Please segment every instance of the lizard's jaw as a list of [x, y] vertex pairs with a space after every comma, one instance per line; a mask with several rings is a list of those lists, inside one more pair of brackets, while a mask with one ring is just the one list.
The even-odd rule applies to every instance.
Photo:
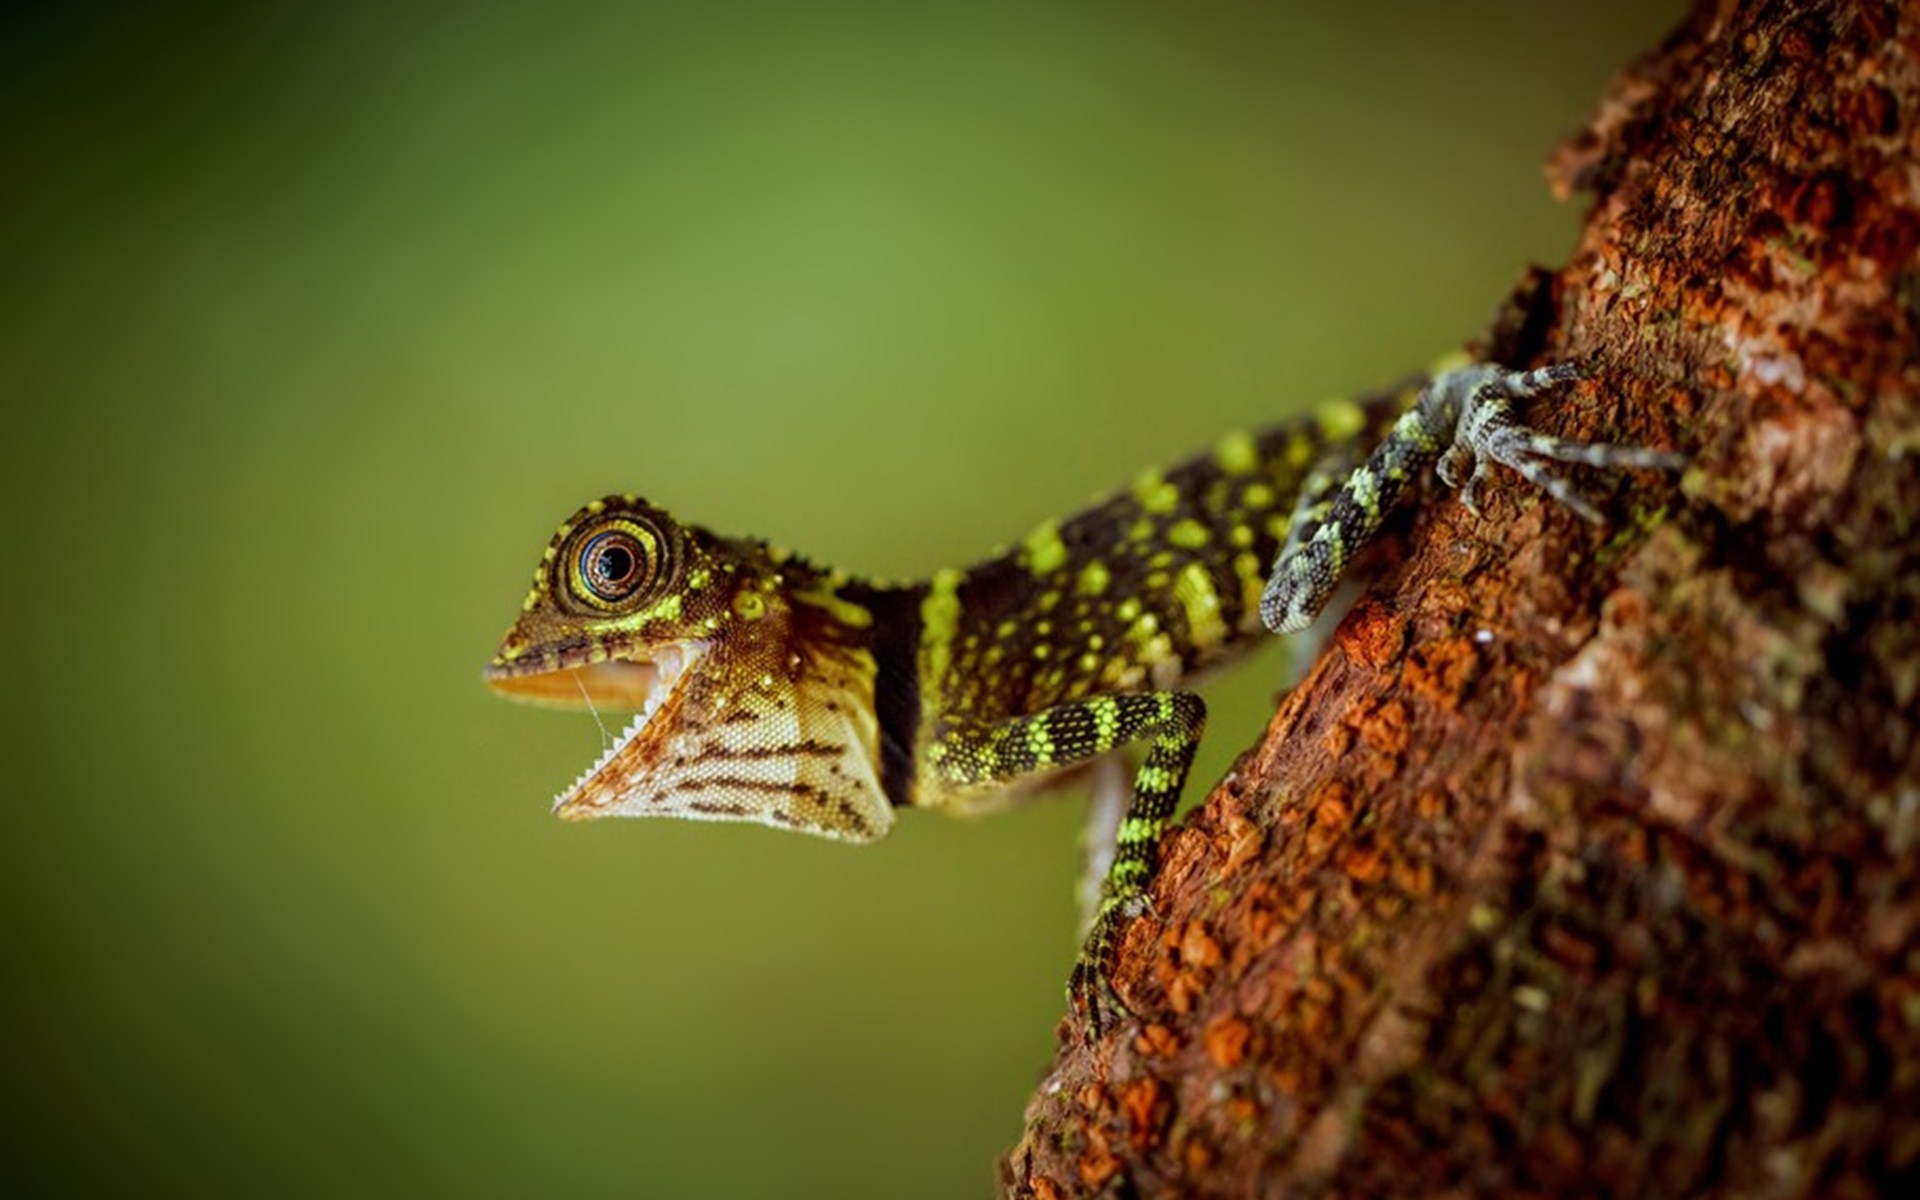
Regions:
[[664, 714], [670, 710], [677, 712], [692, 668], [705, 648], [701, 643], [681, 643], [664, 647], [649, 664], [618, 664], [647, 675], [645, 695], [639, 711], [593, 764], [584, 770], [571, 786], [556, 795], [552, 805], [555, 814], [570, 820], [588, 819], [601, 815], [604, 803], [601, 797], [609, 781], [601, 778], [618, 759], [624, 762], [652, 730], [657, 715], [663, 725], [672, 719]]
[[630, 759], [640, 748], [635, 744], [657, 739], [656, 717], [662, 726], [672, 720], [668, 710], [677, 712], [694, 666], [707, 648], [701, 641], [660, 645], [644, 660], [616, 659], [578, 665], [494, 664], [486, 674], [488, 684], [499, 693], [531, 703], [574, 709], [607, 707], [636, 713], [601, 756], [553, 800], [554, 813], [568, 819], [585, 819], [600, 815], [607, 781], [601, 779], [617, 761]]

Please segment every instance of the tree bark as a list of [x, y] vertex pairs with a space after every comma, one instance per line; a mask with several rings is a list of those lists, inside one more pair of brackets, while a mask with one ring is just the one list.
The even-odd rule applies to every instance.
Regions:
[[1920, 4], [1701, 0], [1679, 31], [1610, 85], [1591, 127], [1557, 152], [1549, 172], [1557, 192], [1592, 191], [1593, 207], [1572, 260], [1522, 287], [1486, 347], [1508, 364], [1586, 359], [1599, 373], [1533, 413], [1552, 433], [1683, 449], [1694, 463], [1678, 482], [1652, 473], [1580, 473], [1615, 520], [1596, 530], [1511, 477], [1488, 480], [1480, 520], [1452, 502], [1422, 506], [1404, 544], [1250, 753], [1165, 846], [1149, 913], [1128, 930], [1115, 975], [1136, 1019], [1087, 1046], [1070, 1033], [1027, 1110], [1025, 1135], [1002, 1165], [1002, 1187], [1016, 1196], [1877, 1195], [1920, 1180], [1920, 773], [1915, 697], [1920, 670]]

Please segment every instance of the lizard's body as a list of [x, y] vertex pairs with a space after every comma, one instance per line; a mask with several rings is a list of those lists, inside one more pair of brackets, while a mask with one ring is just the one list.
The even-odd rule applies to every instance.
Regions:
[[555, 805], [564, 818], [644, 814], [752, 821], [860, 842], [885, 834], [898, 807], [972, 811], [1068, 768], [1131, 746], [1143, 751], [1095, 924], [1074, 976], [1075, 999], [1098, 1022], [1105, 958], [1121, 923], [1136, 910], [1204, 723], [1204, 706], [1180, 685], [1251, 647], [1266, 627], [1294, 632], [1318, 612], [1405, 487], [1435, 462], [1451, 483], [1487, 456], [1508, 462], [1585, 515], [1585, 504], [1530, 460], [1540, 455], [1616, 465], [1676, 465], [1670, 455], [1557, 442], [1508, 423], [1504, 400], [1574, 377], [1567, 369], [1521, 374], [1468, 366], [1435, 384], [1324, 407], [1318, 418], [1224, 439], [1179, 467], [1143, 474], [1129, 488], [1065, 521], [1043, 523], [1018, 545], [970, 568], [899, 586], [850, 578], [750, 540], [719, 537], [627, 495], [594, 502], [560, 529], [542, 561], [519, 619], [487, 672], [499, 691], [556, 704], [639, 708], [643, 714]]

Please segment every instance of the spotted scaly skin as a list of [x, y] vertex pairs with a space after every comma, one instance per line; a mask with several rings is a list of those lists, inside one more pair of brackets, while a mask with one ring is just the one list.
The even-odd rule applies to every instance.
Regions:
[[522, 612], [485, 674], [499, 692], [555, 706], [636, 709], [642, 714], [555, 804], [564, 818], [659, 815], [757, 822], [857, 842], [883, 836], [901, 807], [978, 812], [1104, 756], [1139, 753], [1093, 920], [1068, 989], [1090, 1037], [1118, 1013], [1106, 976], [1120, 933], [1144, 907], [1146, 887], [1205, 724], [1204, 703], [1182, 683], [1248, 650], [1265, 631], [1300, 631], [1327, 603], [1394, 506], [1432, 467], [1470, 503], [1487, 462], [1502, 462], [1588, 520], [1599, 514], [1540, 460], [1672, 469], [1682, 462], [1672, 453], [1552, 439], [1516, 422], [1510, 402], [1579, 377], [1571, 366], [1523, 372], [1470, 364], [1437, 374], [1430, 383], [1324, 405], [1314, 419], [1228, 437], [1180, 466], [1141, 474], [1129, 488], [1069, 519], [1045, 522], [1010, 551], [906, 585], [854, 579], [750, 540], [717, 536], [629, 495], [595, 501], [568, 521], [546, 549]]

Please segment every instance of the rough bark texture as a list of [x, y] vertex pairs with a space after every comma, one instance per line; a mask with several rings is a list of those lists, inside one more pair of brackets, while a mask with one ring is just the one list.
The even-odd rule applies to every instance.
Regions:
[[1594, 358], [1602, 375], [1536, 415], [1552, 431], [1685, 449], [1696, 461], [1678, 485], [1653, 475], [1580, 477], [1617, 518], [1595, 530], [1508, 477], [1486, 490], [1486, 521], [1452, 504], [1430, 506], [1411, 523], [1407, 548], [1277, 713], [1264, 742], [1169, 841], [1148, 916], [1135, 921], [1122, 950], [1117, 983], [1139, 1018], [1088, 1047], [1069, 1040], [1029, 1106], [1025, 1136], [1003, 1164], [1003, 1186], [1015, 1196], [1582, 1195], [1869, 1196], [1920, 1183], [1920, 530], [1920, 4], [1704, 2], [1666, 44], [1615, 81], [1590, 129], [1555, 156], [1555, 187], [1596, 196], [1573, 260], [1526, 288], [1490, 346], [1506, 362]]

